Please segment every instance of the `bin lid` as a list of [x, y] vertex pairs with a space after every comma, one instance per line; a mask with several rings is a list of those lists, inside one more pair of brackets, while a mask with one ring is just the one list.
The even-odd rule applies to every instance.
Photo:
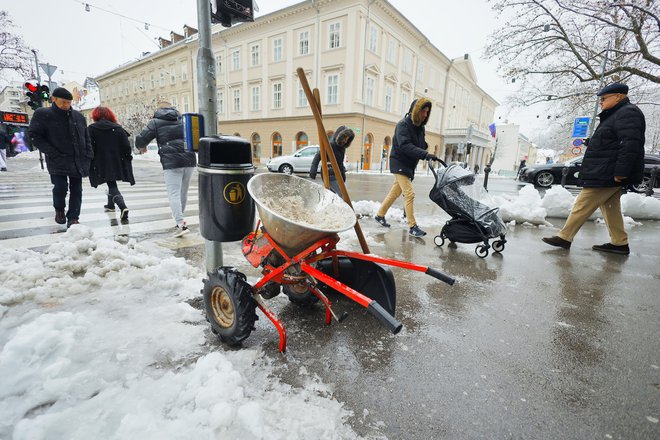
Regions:
[[250, 142], [246, 139], [237, 136], [221, 135], [214, 135], [200, 138], [198, 154], [198, 164], [203, 167], [252, 167], [252, 154]]

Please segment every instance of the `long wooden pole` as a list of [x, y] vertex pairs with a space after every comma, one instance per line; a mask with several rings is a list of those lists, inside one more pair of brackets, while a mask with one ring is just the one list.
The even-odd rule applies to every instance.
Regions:
[[[296, 71], [314, 116], [319, 133], [323, 133], [319, 140], [321, 148], [325, 148], [327, 155], [330, 160], [339, 187], [344, 201], [353, 209], [352, 203], [344, 182], [337, 162], [333, 152], [329, 144], [321, 116], [320, 105], [320, 96], [318, 102], [309, 85], [303, 69], [299, 67]], [[354, 228], [362, 249], [363, 253], [369, 254], [370, 251], [358, 220], [357, 219]]]
[[[329, 180], [329, 176], [327, 162], [327, 155], [326, 144], [320, 141], [320, 152], [322, 175], [323, 182], [326, 189], [330, 188]], [[314, 99], [320, 116], [322, 116], [320, 101], [320, 92], [316, 87], [313, 91]], [[323, 127], [317, 125], [319, 139], [327, 138], [327, 134], [323, 131]]]

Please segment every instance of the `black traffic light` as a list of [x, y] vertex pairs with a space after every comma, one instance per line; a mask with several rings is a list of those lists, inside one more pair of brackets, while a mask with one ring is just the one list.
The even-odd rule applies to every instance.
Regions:
[[212, 23], [219, 23], [225, 27], [230, 27], [234, 24], [241, 22], [250, 22], [254, 21], [254, 15], [253, 0], [211, 0], [211, 19]]
[[28, 104], [33, 110], [42, 107], [42, 100], [40, 94], [41, 87], [40, 84], [32, 82], [27, 82], [23, 85], [27, 90], [26, 95], [29, 99]]
[[39, 91], [39, 95], [42, 100], [46, 101], [49, 99], [50, 95], [49, 87], [46, 85], [41, 85]]

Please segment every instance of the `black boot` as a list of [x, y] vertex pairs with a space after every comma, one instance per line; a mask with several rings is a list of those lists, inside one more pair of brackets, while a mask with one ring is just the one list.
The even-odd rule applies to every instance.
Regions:
[[107, 205], [104, 205], [105, 212], [114, 212], [115, 210], [115, 205], [113, 200], [113, 196], [109, 195], [106, 197], [108, 198]]
[[127, 221], [128, 217], [129, 211], [125, 203], [122, 195], [115, 195], [112, 200], [119, 207], [120, 211], [120, 217], [121, 221]]

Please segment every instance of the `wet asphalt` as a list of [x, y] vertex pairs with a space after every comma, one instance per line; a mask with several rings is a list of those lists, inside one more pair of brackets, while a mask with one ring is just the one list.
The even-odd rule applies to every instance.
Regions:
[[[604, 224], [586, 223], [569, 251], [553, 248], [540, 241], [543, 236], [553, 235], [565, 220], [550, 219], [553, 229], [518, 225], [508, 230], [505, 251], [478, 259], [471, 244], [458, 244], [457, 248], [437, 247], [432, 240], [448, 217], [426, 198], [432, 181], [429, 175], [416, 179], [418, 215], [438, 215], [438, 225], [426, 228], [430, 235], [420, 239], [409, 237], [403, 225], [395, 224], [387, 230], [367, 217], [360, 222], [365, 233], [375, 241], [370, 252], [439, 269], [457, 278], [453, 287], [419, 272], [393, 268], [397, 289], [397, 317], [403, 324], [403, 331], [393, 336], [363, 309], [340, 296], [331, 296], [336, 312], [349, 312], [349, 319], [326, 327], [321, 305], [305, 308], [290, 303], [283, 294], [268, 302], [287, 326], [288, 350], [284, 355], [277, 353], [277, 332], [263, 316], [244, 346], [261, 348], [272, 358], [281, 379], [296, 386], [309, 386], [307, 372], [332, 388], [332, 395], [353, 412], [350, 422], [356, 432], [367, 437], [397, 439], [541, 439], [584, 439], [588, 438], [639, 439], [660, 438], [660, 260], [658, 256], [660, 222], [648, 221], [630, 231], [631, 256], [622, 256], [592, 252], [591, 246], [609, 241]], [[391, 176], [350, 175], [348, 188], [353, 200], [380, 200], [391, 184]], [[491, 181], [491, 191], [515, 193], [519, 187], [514, 181]], [[243, 266], [254, 281], [259, 273]]]
[[[367, 217], [361, 220], [362, 229], [369, 238], [372, 253], [433, 267], [457, 278], [453, 287], [422, 273], [393, 268], [397, 291], [396, 317], [404, 324], [401, 333], [393, 335], [360, 307], [338, 295], [329, 295], [336, 312], [350, 314], [346, 321], [325, 326], [323, 306], [299, 307], [280, 294], [267, 302], [287, 327], [288, 351], [280, 355], [277, 332], [263, 315], [242, 347], [259, 348], [270, 358], [279, 379], [296, 387], [312, 387], [311, 377], [326, 385], [329, 394], [353, 413], [348, 422], [359, 435], [369, 438], [408, 439], [660, 439], [660, 365], [660, 222], [648, 221], [629, 230], [631, 253], [628, 257], [594, 252], [590, 246], [608, 241], [605, 225], [589, 222], [581, 229], [570, 251], [553, 248], [540, 241], [543, 236], [553, 235], [565, 220], [548, 218], [554, 227], [542, 228], [519, 225], [508, 229], [505, 251], [480, 259], [474, 254], [474, 244], [460, 244], [455, 248], [435, 246], [433, 239], [449, 216], [426, 198], [433, 178], [423, 174], [415, 178], [417, 215], [437, 217], [437, 224], [425, 228], [429, 234], [423, 238], [410, 238], [402, 222], [386, 230]], [[353, 200], [381, 200], [391, 185], [391, 175], [349, 174], [348, 188]], [[224, 244], [225, 264], [236, 266], [254, 282], [260, 275], [242, 257], [238, 243]], [[204, 268], [204, 246], [200, 245], [178, 249], [175, 253]], [[515, 193], [520, 187], [513, 181], [493, 179], [488, 186], [493, 193]], [[136, 175], [143, 181], [161, 179], [159, 166], [136, 166]], [[224, 345], [208, 330], [205, 350], [236, 350]], [[356, 239], [337, 245], [341, 249], [358, 250]], [[402, 208], [401, 198], [394, 206]]]

